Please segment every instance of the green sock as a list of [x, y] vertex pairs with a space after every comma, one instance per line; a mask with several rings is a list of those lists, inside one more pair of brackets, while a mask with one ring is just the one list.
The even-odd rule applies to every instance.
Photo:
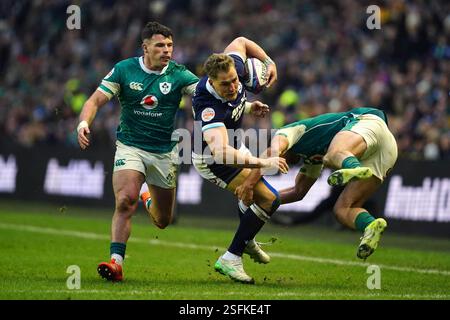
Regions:
[[355, 220], [355, 225], [356, 229], [362, 232], [364, 232], [365, 229], [371, 222], [375, 220], [375, 218], [367, 212], [362, 212], [358, 214]]
[[110, 247], [110, 254], [117, 254], [121, 256], [122, 256], [123, 259], [125, 257], [126, 245], [125, 243], [113, 242], [111, 242]]
[[356, 157], [352, 156], [348, 156], [350, 157], [345, 158], [342, 163], [342, 168], [345, 169], [356, 168], [361, 166], [360, 162], [359, 161]]

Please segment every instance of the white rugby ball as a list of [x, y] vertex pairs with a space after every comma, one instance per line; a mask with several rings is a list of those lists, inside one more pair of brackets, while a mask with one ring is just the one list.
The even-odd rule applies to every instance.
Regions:
[[267, 73], [267, 66], [260, 60], [256, 58], [248, 58], [245, 63], [245, 69], [246, 75], [244, 83], [245, 89], [253, 93], [257, 94], [261, 92], [266, 87], [268, 74]]

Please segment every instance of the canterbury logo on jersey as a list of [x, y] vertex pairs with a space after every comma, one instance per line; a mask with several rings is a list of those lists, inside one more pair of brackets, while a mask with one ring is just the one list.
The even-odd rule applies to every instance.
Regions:
[[115, 161], [115, 165], [116, 167], [125, 165], [126, 163], [126, 159], [118, 159]]
[[144, 84], [137, 82], [131, 82], [129, 85], [130, 89], [134, 90], [141, 91], [143, 90], [142, 85]]

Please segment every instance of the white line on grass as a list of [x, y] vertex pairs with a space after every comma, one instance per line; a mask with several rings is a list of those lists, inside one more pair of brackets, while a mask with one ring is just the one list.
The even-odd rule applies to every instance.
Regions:
[[[344, 297], [349, 298], [365, 297], [370, 298], [376, 298], [378, 297], [384, 299], [388, 298], [411, 299], [449, 299], [450, 295], [442, 294], [401, 294], [379, 293], [342, 293], [306, 292], [294, 292], [290, 291], [286, 292], [271, 293], [271, 295], [282, 298], [284, 297], [301, 298], [314, 298], [316, 297], [323, 298], [327, 297], [336, 298]], [[110, 294], [111, 290], [100, 290], [96, 289], [86, 290], [85, 289], [71, 290], [15, 290], [5, 291], [5, 293], [45, 294], [49, 294], [53, 293], [58, 294], [64, 293], [83, 294], [101, 294], [105, 293]], [[229, 291], [214, 292], [202, 291], [193, 293], [194, 295], [206, 297], [223, 296], [227, 296], [231, 297], [235, 295], [253, 297], [266, 297], [268, 293], [266, 292]], [[115, 295], [136, 295], [140, 296], [147, 295], [158, 296], [160, 295], [183, 296], [187, 295], [185, 291], [175, 291], [165, 292], [158, 290], [119, 290], [112, 293]]]
[[[69, 230], [63, 230], [51, 228], [34, 226], [29, 225], [15, 224], [0, 223], [0, 228], [21, 231], [25, 231], [39, 233], [65, 236], [69, 236], [87, 239], [108, 240], [110, 236], [94, 233]], [[271, 256], [287, 259], [314, 262], [319, 263], [352, 266], [357, 266], [366, 267], [370, 265], [368, 262], [358, 262], [334, 259], [322, 258], [292, 254], [288, 254], [271, 252]], [[204, 245], [200, 245], [189, 243], [165, 241], [153, 239], [146, 239], [131, 237], [128, 242], [141, 243], [155, 245], [204, 250], [215, 250], [224, 251], [227, 249], [221, 247]], [[435, 274], [439, 275], [450, 276], [450, 271], [433, 269], [422, 269], [390, 265], [376, 264], [383, 269], [404, 272], [410, 272], [426, 274]]]

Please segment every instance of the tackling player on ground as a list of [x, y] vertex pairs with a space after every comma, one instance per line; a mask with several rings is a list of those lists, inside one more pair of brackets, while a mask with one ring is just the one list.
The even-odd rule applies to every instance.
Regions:
[[[200, 80], [193, 98], [193, 109], [196, 122], [201, 122], [201, 132], [195, 132], [196, 137], [202, 136], [202, 143], [201, 150], [193, 150], [193, 164], [201, 176], [222, 188], [234, 193], [236, 188], [247, 178], [251, 170], [245, 168], [269, 168], [285, 172], [289, 169], [284, 159], [278, 157], [265, 159], [257, 158], [251, 155], [248, 149], [237, 139], [229, 139], [226, 131], [240, 129], [245, 110], [256, 116], [264, 116], [269, 110], [268, 106], [258, 101], [248, 102], [245, 89], [243, 85], [246, 75], [244, 64], [248, 57], [254, 57], [266, 63], [268, 70], [268, 86], [276, 80], [276, 69], [275, 65], [260, 46], [248, 39], [240, 37], [232, 41], [225, 49], [223, 54], [214, 54], [208, 57], [204, 65], [205, 71], [207, 75]], [[254, 187], [255, 202], [249, 208], [240, 202], [239, 207], [240, 224], [229, 248], [215, 263], [215, 270], [237, 281], [245, 283], [254, 283], [254, 279], [244, 272], [241, 255], [246, 252], [258, 263], [268, 263], [271, 259], [254, 240], [255, 236], [279, 205], [279, 197], [277, 192], [262, 178]]]
[[145, 206], [155, 225], [163, 230], [171, 221], [174, 207], [178, 161], [177, 141], [172, 141], [171, 137], [174, 129], [174, 120], [183, 94], [193, 95], [198, 78], [183, 66], [171, 60], [173, 49], [172, 30], [156, 22], [149, 22], [142, 31], [141, 36], [142, 40], [143, 56], [131, 58], [118, 62], [85, 104], [80, 115], [80, 123], [77, 128], [79, 146], [85, 150], [90, 144], [89, 129], [98, 109], [114, 97], [118, 97], [121, 107], [120, 123], [117, 130], [117, 139], [114, 163], [113, 186], [116, 204], [112, 222], [110, 252], [112, 261], [101, 263], [98, 267], [99, 274], [108, 280], [119, 281], [123, 279], [122, 264], [125, 257], [126, 246], [131, 230], [131, 218], [137, 207], [142, 184], [146, 182], [150, 192], [142, 195]]
[[[281, 204], [289, 203], [301, 200], [307, 193], [320, 175], [323, 166], [336, 170], [328, 178], [328, 183], [332, 186], [345, 186], [334, 207], [334, 212], [339, 222], [345, 226], [361, 231], [363, 235], [356, 254], [360, 259], [365, 259], [372, 254], [378, 245], [380, 237], [387, 225], [386, 221], [382, 218], [375, 219], [363, 206], [367, 199], [376, 191], [396, 162], [397, 156], [397, 145], [394, 137], [387, 127], [387, 118], [384, 112], [375, 108], [355, 108], [347, 112], [337, 113], [330, 113], [295, 122], [282, 128], [277, 131], [271, 143], [271, 147], [266, 151], [269, 156], [282, 155], [289, 157], [295, 156], [303, 158], [303, 165], [296, 178], [295, 186], [279, 191]], [[237, 189], [238, 197], [248, 204], [253, 202], [252, 192], [261, 177], [261, 172], [254, 169], [250, 176]]]

